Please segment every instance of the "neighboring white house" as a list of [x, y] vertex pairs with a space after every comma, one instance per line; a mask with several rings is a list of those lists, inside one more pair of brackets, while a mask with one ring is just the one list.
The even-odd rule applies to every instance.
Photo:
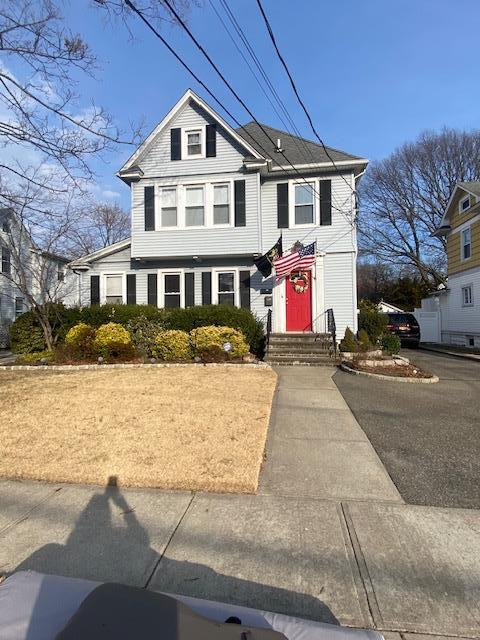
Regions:
[[[356, 182], [367, 166], [367, 160], [335, 149], [328, 149], [338, 168], [333, 167], [322, 146], [267, 126], [251, 123], [235, 130], [196, 94], [188, 90], [120, 170], [117, 175], [131, 187], [132, 237], [77, 260], [70, 266], [78, 276], [78, 301], [81, 305], [110, 302], [127, 302], [172, 307], [222, 303], [251, 308], [259, 318], [265, 318], [269, 309], [273, 309], [273, 331], [326, 331], [325, 310], [334, 309], [338, 337], [342, 338], [346, 326], [357, 329], [355, 197]], [[281, 236], [285, 253], [298, 241], [306, 245], [316, 240], [316, 262], [307, 273], [308, 285], [299, 296], [289, 276], [276, 283], [274, 276], [264, 279], [254, 265], [254, 259], [269, 250]], [[283, 159], [279, 147], [295, 166], [295, 170]]]
[[480, 182], [459, 182], [453, 191], [436, 235], [443, 235], [447, 237], [448, 278], [447, 285], [422, 300], [421, 309], [415, 311], [420, 322], [423, 341], [422, 317], [428, 320], [429, 325], [428, 332], [442, 342], [457, 345], [480, 347]]
[[[39, 303], [51, 301], [64, 301], [68, 304], [74, 304], [77, 299], [68, 295], [68, 286], [66, 280], [69, 274], [66, 268], [69, 259], [37, 249], [32, 240], [11, 209], [0, 209], [0, 256], [1, 260], [0, 277], [0, 348], [6, 348], [9, 342], [8, 329], [15, 319], [30, 307], [26, 291]], [[23, 281], [26, 286], [18, 286]]]
[[403, 313], [406, 311], [390, 303], [381, 300], [377, 305], [378, 310], [383, 313]]

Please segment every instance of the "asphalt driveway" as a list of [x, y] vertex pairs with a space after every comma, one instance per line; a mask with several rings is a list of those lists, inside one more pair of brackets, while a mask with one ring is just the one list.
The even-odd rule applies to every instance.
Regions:
[[424, 351], [404, 350], [404, 354], [420, 366], [438, 375], [441, 382], [431, 385], [397, 383], [358, 376], [339, 371], [334, 375], [334, 381], [387, 469], [406, 503], [436, 506], [470, 508], [480, 508], [480, 381], [480, 363]]

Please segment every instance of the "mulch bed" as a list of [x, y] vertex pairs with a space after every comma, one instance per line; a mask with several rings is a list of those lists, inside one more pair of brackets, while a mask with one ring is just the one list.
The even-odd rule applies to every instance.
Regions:
[[390, 366], [368, 366], [359, 361], [351, 361], [346, 364], [353, 369], [369, 373], [380, 374], [395, 377], [424, 378], [431, 378], [434, 376], [429, 372], [423, 370], [417, 366], [412, 364], [401, 364]]

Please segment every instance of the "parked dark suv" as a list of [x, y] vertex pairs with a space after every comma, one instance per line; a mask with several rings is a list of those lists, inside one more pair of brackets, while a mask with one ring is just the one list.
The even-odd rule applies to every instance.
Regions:
[[409, 313], [387, 313], [388, 319], [388, 329], [400, 337], [402, 345], [418, 347], [420, 340], [420, 328], [418, 323], [413, 314]]

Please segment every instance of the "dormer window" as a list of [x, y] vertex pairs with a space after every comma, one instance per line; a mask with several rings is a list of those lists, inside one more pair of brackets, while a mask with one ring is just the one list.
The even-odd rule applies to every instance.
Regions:
[[470, 195], [466, 196], [460, 200], [459, 205], [459, 211], [462, 213], [470, 208], [471, 204]]
[[186, 146], [187, 156], [190, 157], [203, 156], [203, 129], [195, 129], [193, 130], [188, 130], [185, 132], [186, 140]]

